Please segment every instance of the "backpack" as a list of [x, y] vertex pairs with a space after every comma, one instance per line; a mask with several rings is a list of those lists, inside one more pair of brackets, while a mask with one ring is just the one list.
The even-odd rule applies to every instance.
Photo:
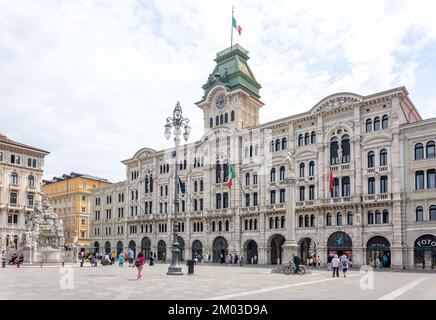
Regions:
[[140, 267], [142, 264], [140, 259], [138, 257], [135, 261], [135, 265], [136, 267]]
[[343, 260], [342, 262], [342, 266], [343, 268], [347, 268], [347, 260]]

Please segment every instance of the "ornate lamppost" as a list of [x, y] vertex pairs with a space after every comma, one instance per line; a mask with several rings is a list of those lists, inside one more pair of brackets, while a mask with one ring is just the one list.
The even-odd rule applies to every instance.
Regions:
[[[188, 140], [191, 129], [189, 125], [189, 119], [182, 117], [182, 109], [179, 102], [177, 102], [172, 117], [167, 118], [165, 126], [165, 135], [166, 139], [170, 138], [172, 133], [174, 134], [175, 150], [175, 160], [174, 183], [175, 188], [174, 193], [174, 211], [172, 219], [172, 233], [173, 237], [172, 248], [172, 254], [171, 263], [168, 269], [167, 275], [183, 275], [182, 269], [179, 264], [180, 254], [178, 238], [177, 210], [179, 205], [178, 198], [178, 192], [179, 188], [178, 177], [178, 150], [180, 143], [180, 137], [182, 129], [184, 129], [183, 136], [186, 142]], [[174, 128], [173, 132], [170, 131]]]

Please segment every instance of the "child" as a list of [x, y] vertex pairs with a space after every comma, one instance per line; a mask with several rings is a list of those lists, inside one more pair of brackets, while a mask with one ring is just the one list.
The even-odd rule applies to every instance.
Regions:
[[119, 256], [119, 266], [122, 267], [123, 267], [124, 261], [125, 258], [123, 254], [121, 253]]

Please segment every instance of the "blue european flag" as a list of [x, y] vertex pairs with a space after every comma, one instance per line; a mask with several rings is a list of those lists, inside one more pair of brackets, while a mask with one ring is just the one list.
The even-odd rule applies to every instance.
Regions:
[[185, 194], [186, 190], [186, 184], [182, 182], [183, 181], [179, 178], [181, 177], [178, 177], [179, 185], [179, 192]]

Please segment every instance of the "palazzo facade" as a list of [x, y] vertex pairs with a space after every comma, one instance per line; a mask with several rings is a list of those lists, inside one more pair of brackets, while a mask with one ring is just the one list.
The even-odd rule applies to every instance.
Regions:
[[[217, 263], [223, 253], [243, 256], [247, 263], [279, 264], [297, 253], [305, 260], [317, 254], [325, 264], [328, 254], [348, 254], [356, 265], [377, 265], [380, 260], [385, 267], [410, 268], [436, 268], [436, 213], [435, 158], [436, 119], [423, 120], [404, 86], [366, 96], [347, 92], [334, 94], [323, 99], [306, 112], [263, 124], [259, 124], [259, 109], [264, 106], [259, 94], [260, 86], [248, 64], [248, 52], [238, 44], [217, 54], [216, 65], [203, 87], [204, 95], [196, 104], [204, 114], [204, 137], [198, 141], [181, 146], [177, 151], [180, 180], [186, 185], [186, 193], [178, 192], [179, 206], [174, 208], [175, 187], [174, 178], [174, 148], [163, 150], [141, 149], [130, 159], [122, 161], [126, 169], [126, 180], [116, 184], [91, 190], [91, 245], [94, 251], [122, 251], [130, 247], [135, 251], [154, 252], [160, 257], [164, 251], [167, 257], [171, 256], [173, 213], [177, 212], [177, 224], [182, 259], [189, 259], [196, 253], [209, 253]], [[237, 175], [230, 190], [227, 184], [232, 167]]]

